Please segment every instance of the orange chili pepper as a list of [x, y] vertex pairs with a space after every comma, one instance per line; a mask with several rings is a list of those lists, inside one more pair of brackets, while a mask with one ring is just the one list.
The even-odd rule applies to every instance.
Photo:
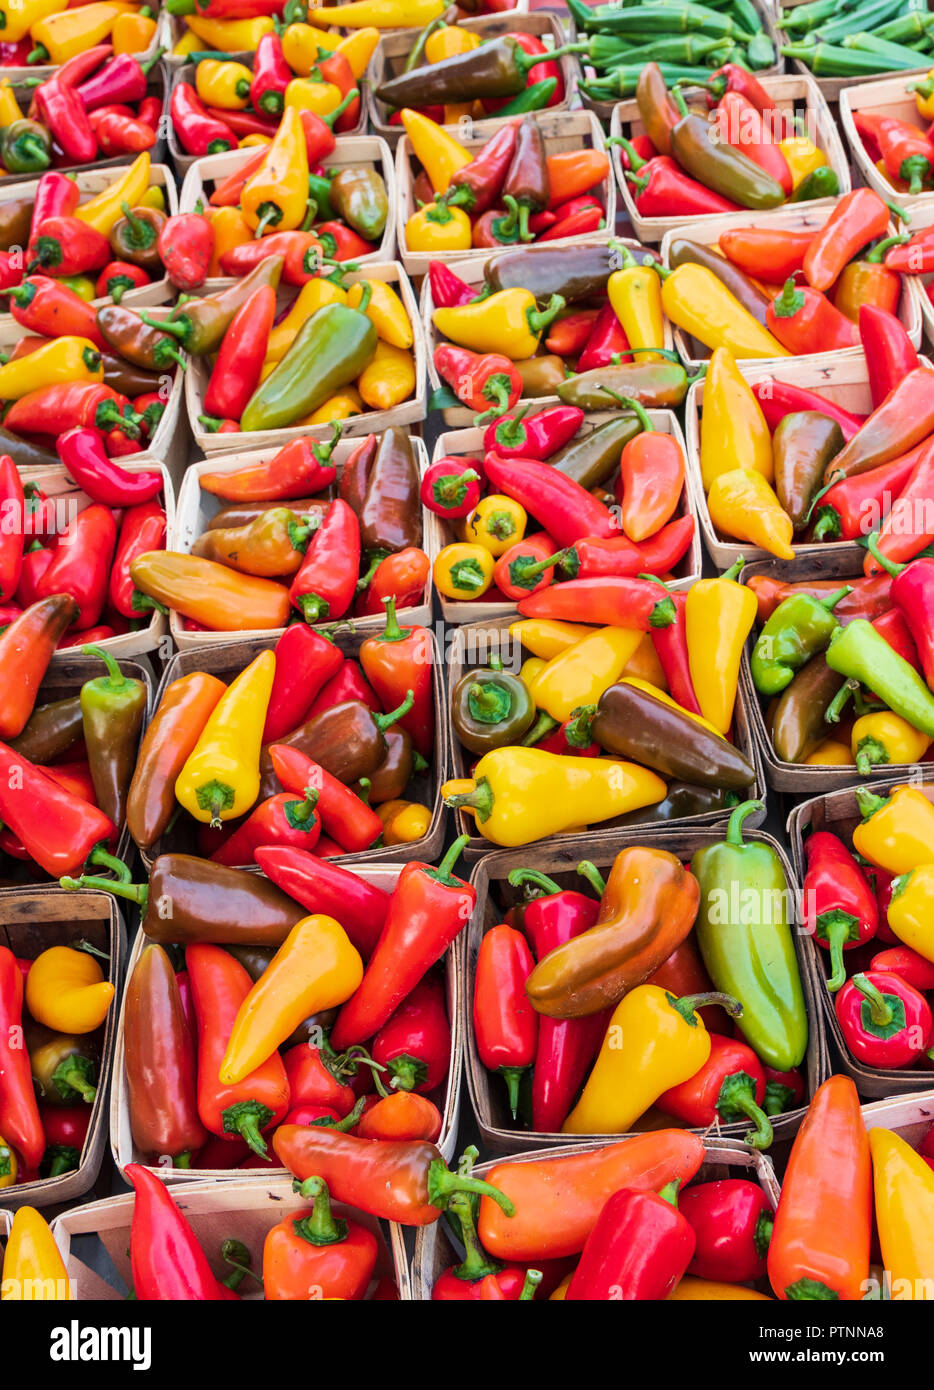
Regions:
[[549, 207], [555, 207], [585, 193], [608, 177], [610, 161], [604, 152], [593, 149], [574, 149], [549, 155], [547, 161], [549, 188]]

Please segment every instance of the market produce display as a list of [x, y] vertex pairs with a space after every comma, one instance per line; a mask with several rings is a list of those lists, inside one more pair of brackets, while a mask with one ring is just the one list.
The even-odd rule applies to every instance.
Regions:
[[907, 4], [881, 3], [848, 3], [841, 5], [834, 0], [814, 0], [806, 4], [781, 9], [777, 25], [792, 42], [781, 45], [781, 54], [805, 64], [817, 77], [857, 79], [899, 71], [924, 69], [931, 49], [930, 33], [934, 23], [927, 8], [915, 0], [908, 0]]
[[58, 69], [58, 78], [72, 60], [83, 61], [84, 54], [105, 45], [117, 55], [143, 55], [153, 47], [157, 31], [157, 22], [152, 7], [119, 0], [96, 0], [76, 6], [57, 0], [26, 0], [27, 3], [4, 6], [0, 66], [20, 68], [29, 65], [51, 65]]
[[914, 96], [914, 119], [908, 120], [897, 117], [887, 110], [876, 110], [868, 106], [852, 112], [853, 125], [867, 155], [883, 178], [893, 189], [914, 195], [931, 188], [934, 177], [934, 151], [928, 138], [929, 123], [934, 113], [931, 98], [934, 93], [934, 83], [929, 73], [925, 78], [904, 84], [905, 97]]

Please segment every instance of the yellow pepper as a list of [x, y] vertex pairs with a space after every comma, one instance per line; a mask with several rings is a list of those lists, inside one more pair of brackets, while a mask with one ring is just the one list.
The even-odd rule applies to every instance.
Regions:
[[255, 133], [243, 137], [237, 141], [237, 148], [256, 148], [270, 145], [272, 141], [271, 137]]
[[138, 206], [154, 208], [160, 211], [167, 211], [167, 206], [164, 191], [162, 187], [154, 184], [147, 188], [138, 201]]
[[597, 630], [552, 659], [531, 684], [530, 691], [537, 707], [543, 710], [558, 724], [562, 724], [581, 706], [596, 704], [605, 690], [615, 683], [640, 644], [643, 634], [637, 630], [609, 626]]
[[902, 875], [923, 864], [934, 862], [934, 806], [919, 788], [908, 785], [897, 786], [887, 797], [878, 796], [863, 788], [856, 792], [859, 809], [864, 819], [853, 831], [853, 844], [855, 851], [876, 866], [896, 875]]
[[913, 83], [915, 101], [918, 112], [924, 119], [929, 121], [934, 120], [934, 68], [926, 74], [924, 78]]
[[547, 619], [520, 619], [508, 626], [509, 635], [536, 656], [549, 660], [596, 630], [592, 626]]
[[254, 52], [263, 36], [274, 32], [275, 25], [272, 16], [263, 16], [246, 19], [206, 19], [187, 15], [186, 22], [195, 35], [202, 41], [202, 48], [230, 52]]
[[618, 1134], [630, 1131], [637, 1120], [667, 1091], [694, 1076], [707, 1062], [711, 1049], [710, 1037], [702, 1019], [692, 1006], [697, 995], [678, 1001], [668, 991], [656, 985], [642, 984], [628, 992], [613, 1011], [601, 1048], [576, 1106], [564, 1122], [563, 1134]]
[[309, 19], [315, 24], [323, 26], [333, 24], [353, 29], [374, 27], [378, 29], [411, 28], [423, 28], [444, 13], [447, 6], [444, 0], [352, 0], [348, 4], [332, 7], [310, 8]]
[[380, 41], [380, 31], [374, 27], [368, 27], [355, 31], [339, 40], [335, 50], [346, 58], [354, 78], [358, 83], [363, 77]]
[[0, 0], [0, 14], [4, 20], [0, 34], [4, 43], [16, 43], [25, 38], [34, 24], [59, 12], [61, 8], [62, 0]]
[[792, 544], [793, 524], [766, 478], [757, 472], [737, 468], [715, 477], [708, 495], [708, 506], [712, 522], [722, 533], [757, 546], [783, 559], [793, 559], [795, 553]]
[[806, 135], [800, 134], [779, 141], [779, 148], [785, 159], [792, 177], [793, 190], [797, 189], [810, 174], [827, 163], [825, 155]]
[[622, 672], [622, 680], [638, 680], [644, 685], [652, 687], [652, 694], [668, 692], [667, 682], [650, 634], [646, 633]]
[[455, 24], [444, 24], [428, 36], [424, 49], [424, 59], [430, 65], [454, 56], [471, 51], [479, 46], [480, 40], [478, 35]]
[[416, 111], [404, 107], [401, 113], [401, 121], [411, 143], [414, 154], [425, 169], [435, 194], [445, 193], [455, 172], [472, 162], [472, 157], [463, 145], [432, 120]]
[[713, 350], [704, 381], [702, 414], [700, 426], [700, 463], [704, 489], [707, 493], [718, 475], [739, 468], [757, 472], [771, 482], [774, 475], [772, 437], [762, 410], [749, 384], [741, 374], [730, 351], [723, 347]]
[[531, 357], [536, 353], [545, 330], [566, 304], [561, 295], [553, 295], [547, 309], [539, 310], [532, 292], [521, 288], [509, 288], [496, 292], [485, 299], [459, 306], [438, 308], [433, 311], [433, 323], [440, 333], [459, 345], [480, 353], [501, 353], [515, 361]]
[[665, 1301], [774, 1301], [770, 1296], [756, 1291], [744, 1285], [707, 1280], [695, 1276], [685, 1275]]
[[114, 53], [136, 55], [146, 52], [155, 39], [157, 24], [155, 19], [140, 13], [134, 14], [126, 13], [118, 16], [114, 23], [111, 35]]
[[212, 256], [208, 271], [208, 277], [221, 277], [220, 258], [235, 247], [249, 243], [253, 238], [252, 233], [244, 219], [239, 207], [225, 206], [210, 211], [210, 224], [213, 235]]
[[433, 581], [440, 594], [448, 598], [458, 600], [470, 600], [480, 596], [491, 586], [495, 564], [494, 558], [488, 549], [477, 544], [456, 543], [444, 547], [437, 556], [433, 568]]
[[874, 1206], [883, 1266], [890, 1277], [890, 1296], [892, 1300], [934, 1300], [934, 1172], [903, 1138], [888, 1129], [874, 1128], [868, 1132], [873, 1175]]
[[306, 23], [294, 23], [287, 26], [280, 35], [283, 55], [288, 66], [299, 76], [306, 77], [311, 73], [318, 61], [318, 48], [329, 47], [324, 31]]
[[481, 500], [466, 519], [465, 528], [465, 540], [486, 547], [494, 557], [499, 557], [514, 544], [522, 540], [526, 531], [528, 518], [525, 509], [517, 502], [505, 495], [489, 494]]
[[893, 881], [887, 920], [892, 932], [905, 944], [929, 960], [934, 960], [934, 863], [922, 863]]
[[408, 349], [412, 347], [414, 339], [412, 326], [402, 300], [388, 283], [377, 280], [366, 280], [350, 285], [345, 301], [350, 308], [359, 308], [365, 296], [366, 286], [370, 292], [363, 309], [373, 323], [379, 337], [384, 341], [397, 348]]
[[15, 1214], [4, 1254], [0, 1295], [0, 1300], [15, 1301], [67, 1301], [72, 1298], [67, 1271], [49, 1227], [40, 1213], [30, 1206], [22, 1206]]
[[444, 797], [447, 805], [473, 811], [481, 834], [497, 845], [515, 847], [580, 826], [594, 824], [660, 801], [666, 794], [666, 784], [655, 773], [631, 763], [554, 754], [539, 749], [513, 746], [491, 750], [477, 762], [469, 792]]
[[791, 355], [744, 307], [709, 269], [692, 263], [684, 263], [673, 271], [665, 272], [662, 288], [662, 306], [669, 320], [712, 350], [719, 346], [726, 347], [738, 358], [760, 358], [787, 357]]
[[64, 946], [56, 946], [43, 951], [34, 961], [26, 978], [25, 998], [28, 1009], [35, 1020], [49, 1028], [62, 1033], [86, 1034], [99, 1027], [106, 1017], [115, 993], [114, 986], [106, 981], [99, 962], [88, 952]]
[[[624, 267], [612, 272], [606, 285], [609, 301], [621, 325], [631, 348], [664, 348], [664, 321], [660, 280], [654, 269], [638, 264], [628, 248], [623, 248]], [[656, 352], [638, 352], [633, 360], [639, 363], [663, 360]]]
[[375, 809], [383, 825], [383, 843], [388, 846], [411, 843], [422, 838], [427, 834], [432, 818], [432, 810], [423, 804], [396, 799], [379, 804]]
[[180, 803], [197, 820], [219, 827], [224, 820], [236, 819], [250, 809], [256, 800], [260, 786], [259, 765], [263, 728], [276, 665], [273, 651], [264, 651], [231, 683], [213, 711], [176, 781], [175, 794]]
[[472, 242], [472, 226], [468, 216], [460, 207], [449, 207], [442, 202], [432, 202], [419, 209], [408, 218], [405, 224], [406, 245], [410, 251], [431, 252], [444, 252], [470, 249]]
[[345, 386], [340, 393], [330, 398], [308, 416], [296, 422], [300, 426], [311, 426], [330, 423], [336, 420], [343, 420], [362, 413], [364, 408], [364, 402], [353, 386]]
[[285, 231], [297, 229], [304, 221], [308, 195], [308, 172], [307, 145], [298, 109], [287, 105], [283, 112], [278, 130], [260, 166], [247, 182], [242, 191], [240, 205], [244, 220], [258, 238], [267, 230]]
[[532, 656], [524, 661], [519, 672], [519, 678], [529, 691], [537, 678], [544, 669], [548, 663], [545, 658]]
[[342, 1005], [357, 990], [363, 975], [363, 961], [341, 925], [333, 917], [316, 913], [298, 921], [239, 1007], [219, 1074], [222, 1085], [235, 1085], [268, 1060], [306, 1017]]
[[[16, 121], [23, 119], [23, 113], [16, 99], [10, 79], [5, 78], [0, 81], [0, 126], [6, 126], [12, 124]], [[0, 30], [0, 36], [4, 32]]]
[[831, 738], [825, 740], [804, 759], [804, 765], [821, 766], [853, 766], [853, 759], [849, 745], [839, 740]]
[[11, 1187], [16, 1183], [18, 1174], [18, 1164], [14, 1151], [0, 1135], [0, 1189]]
[[725, 736], [731, 728], [742, 651], [757, 614], [757, 602], [754, 593], [734, 580], [742, 565], [741, 561], [720, 578], [700, 580], [689, 590], [685, 605], [685, 622], [690, 674], [701, 713]]
[[414, 394], [416, 386], [416, 375], [414, 359], [411, 352], [391, 345], [383, 340], [378, 340], [375, 354], [355, 383], [364, 402], [373, 410], [387, 410], [408, 399]]
[[889, 710], [880, 710], [860, 717], [854, 723], [851, 734], [852, 758], [861, 776], [868, 776], [873, 766], [892, 763], [919, 763], [932, 741], [930, 737], [916, 729], [905, 719]]
[[324, 80], [318, 74], [293, 79], [287, 86], [284, 96], [285, 109], [294, 108], [298, 111], [307, 110], [322, 117], [335, 110], [342, 100], [341, 90], [335, 84]]
[[226, 110], [241, 110], [250, 105], [251, 70], [240, 62], [203, 59], [196, 65], [195, 76], [197, 94], [204, 104]]
[[68, 8], [31, 23], [30, 34], [36, 46], [33, 52], [37, 54], [35, 61], [47, 62], [58, 67], [80, 53], [104, 41], [110, 33], [119, 14], [133, 12], [135, 6], [116, 0], [96, 0], [96, 2], [75, 8]]
[[272, 329], [267, 346], [266, 361], [275, 363], [282, 359], [304, 322], [320, 308], [331, 303], [345, 303], [347, 298], [346, 291], [326, 278], [316, 278], [304, 284], [284, 319]]
[[123, 215], [121, 204], [128, 203], [131, 208], [139, 204], [149, 185], [151, 163], [148, 151], [143, 151], [128, 169], [106, 188], [86, 203], [78, 206], [73, 215], [106, 236]]
[[573, 1270], [571, 1273], [567, 1274], [557, 1286], [550, 1296], [548, 1301], [565, 1301], [567, 1290], [573, 1276]]
[[175, 45], [172, 51], [173, 55], [186, 57], [193, 53], [202, 51], [203, 45], [201, 41], [198, 37], [192, 30], [186, 29], [182, 36]]
[[17, 400], [32, 391], [59, 383], [73, 380], [80, 382], [102, 382], [104, 374], [100, 354], [90, 340], [73, 335], [45, 341], [33, 352], [0, 366], [0, 399]]

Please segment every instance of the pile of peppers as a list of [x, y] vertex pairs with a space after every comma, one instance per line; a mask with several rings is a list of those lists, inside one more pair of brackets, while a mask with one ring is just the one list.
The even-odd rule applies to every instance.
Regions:
[[930, 72], [924, 79], [907, 84], [907, 91], [914, 94], [918, 117], [925, 125], [895, 117], [886, 110], [861, 109], [853, 112], [853, 123], [867, 155], [883, 178], [898, 192], [916, 195], [931, 188], [934, 183], [934, 146], [929, 139], [934, 112], [931, 99], [934, 94], [934, 78]]
[[[149, 6], [101, 0], [71, 7], [63, 0], [26, 0], [3, 11], [5, 21], [0, 32], [0, 67], [22, 67], [36, 64], [58, 68], [56, 76], [75, 70], [69, 65], [81, 63], [87, 53], [95, 49], [103, 49], [98, 64], [112, 52], [123, 62], [128, 57], [141, 57], [151, 51], [156, 38], [157, 21]], [[108, 99], [119, 104], [127, 99], [115, 95]]]

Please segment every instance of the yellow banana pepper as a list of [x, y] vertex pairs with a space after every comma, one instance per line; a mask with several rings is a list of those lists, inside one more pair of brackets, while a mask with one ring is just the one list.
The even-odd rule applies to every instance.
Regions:
[[78, 206], [73, 215], [106, 236], [123, 215], [121, 204], [128, 203], [131, 208], [139, 205], [149, 186], [151, 163], [149, 151], [143, 151], [128, 169], [106, 188], [86, 203]]
[[211, 210], [209, 214], [213, 240], [212, 256], [208, 272], [208, 277], [221, 277], [223, 273], [220, 267], [220, 258], [229, 251], [240, 245], [245, 245], [253, 239], [252, 232], [243, 217], [239, 207], [226, 206]]
[[425, 61], [430, 65], [454, 56], [471, 51], [479, 46], [480, 40], [478, 35], [455, 24], [445, 24], [428, 36], [424, 49]]
[[459, 306], [434, 309], [432, 321], [440, 333], [459, 345], [480, 353], [501, 353], [515, 361], [534, 356], [544, 331], [566, 304], [561, 295], [553, 295], [547, 308], [540, 311], [531, 292], [521, 288], [510, 288], [496, 292], [485, 299]]
[[412, 347], [414, 339], [412, 326], [401, 298], [388, 283], [377, 280], [364, 280], [348, 287], [346, 302], [350, 308], [360, 308], [365, 295], [365, 289], [369, 286], [370, 293], [363, 310], [373, 323], [379, 337], [394, 347], [408, 349]]
[[376, 806], [376, 812], [383, 825], [383, 843], [388, 846], [411, 843], [422, 838], [427, 834], [432, 818], [432, 810], [423, 804], [395, 799]]
[[[10, 79], [4, 78], [0, 83], [0, 126], [6, 126], [12, 124], [16, 121], [23, 119], [23, 113], [16, 99]], [[0, 29], [0, 37], [4, 31]]]
[[294, 23], [287, 26], [281, 34], [281, 43], [283, 55], [287, 64], [293, 72], [303, 77], [308, 77], [318, 61], [318, 49], [325, 46], [323, 31], [308, 23]]
[[416, 111], [406, 108], [401, 111], [401, 121], [411, 143], [414, 154], [425, 169], [434, 192], [438, 194], [446, 191], [455, 172], [472, 162], [472, 156], [458, 141], [432, 120]]
[[700, 425], [700, 462], [704, 491], [708, 492], [716, 477], [737, 468], [758, 472], [770, 482], [773, 478], [773, 454], [771, 433], [759, 404], [749, 384], [741, 374], [730, 351], [723, 347], [713, 350], [704, 381], [702, 414]]
[[890, 1277], [890, 1296], [892, 1300], [934, 1301], [934, 1172], [906, 1141], [892, 1131], [876, 1127], [868, 1132], [873, 1174], [874, 1206], [883, 1266]]
[[701, 713], [725, 736], [731, 728], [742, 650], [757, 615], [757, 600], [750, 590], [736, 582], [734, 576], [742, 567], [742, 560], [718, 579], [701, 579], [689, 590], [685, 605], [685, 622], [690, 674]]
[[14, 1151], [0, 1135], [0, 1190], [12, 1186], [16, 1183], [18, 1174], [18, 1164]]
[[480, 500], [465, 522], [465, 540], [484, 546], [494, 557], [498, 557], [525, 536], [528, 519], [526, 511], [519, 503], [504, 495], [490, 494]]
[[650, 634], [646, 633], [642, 635], [642, 640], [623, 670], [622, 680], [639, 681], [641, 685], [651, 687], [651, 694], [665, 693], [668, 689], [667, 682]]
[[300, 227], [305, 217], [308, 194], [308, 173], [307, 145], [298, 109], [287, 105], [282, 115], [279, 127], [262, 163], [245, 185], [241, 195], [240, 207], [245, 221], [257, 238], [267, 230], [286, 231]]
[[440, 594], [455, 600], [470, 600], [481, 596], [491, 586], [495, 564], [494, 558], [488, 549], [477, 544], [456, 543], [444, 547], [438, 554], [433, 567], [433, 581]]
[[357, 379], [356, 386], [364, 402], [373, 410], [388, 410], [408, 399], [414, 394], [416, 386], [416, 374], [414, 358], [410, 351], [393, 346], [382, 340], [378, 340], [374, 356]]
[[423, 28], [442, 15], [447, 7], [445, 0], [351, 0], [351, 3], [333, 7], [310, 8], [309, 20], [317, 25], [325, 26], [331, 24], [353, 29], [374, 27], [378, 29], [411, 28]]
[[719, 474], [714, 480], [708, 494], [708, 508], [713, 525], [722, 533], [739, 540], [748, 542], [784, 559], [794, 559], [793, 524], [766, 478], [757, 472], [738, 468]]
[[107, 981], [98, 961], [88, 952], [65, 946], [47, 948], [34, 961], [26, 978], [25, 998], [30, 1014], [40, 1023], [60, 1033], [86, 1034], [99, 1027], [106, 1017], [115, 993], [114, 986]]
[[925, 863], [894, 879], [892, 886], [892, 893], [887, 916], [888, 924], [899, 940], [929, 960], [934, 960], [934, 863]]
[[155, 39], [157, 22], [154, 18], [140, 13], [126, 13], [118, 16], [114, 23], [111, 35], [114, 53], [136, 55], [146, 52]]
[[567, 1290], [573, 1276], [573, 1270], [567, 1274], [557, 1286], [550, 1296], [548, 1301], [565, 1301]]
[[519, 673], [519, 678], [530, 692], [534, 682], [548, 663], [543, 657], [532, 657], [524, 660]]
[[855, 851], [876, 866], [896, 875], [902, 875], [923, 864], [934, 862], [934, 806], [919, 788], [908, 785], [897, 786], [887, 797], [878, 796], [862, 787], [856, 793], [859, 810], [865, 819], [853, 831], [853, 844]]
[[100, 354], [90, 340], [72, 335], [46, 341], [33, 352], [0, 366], [0, 399], [17, 400], [32, 391], [66, 381], [101, 382], [104, 375]]
[[671, 322], [712, 350], [720, 346], [728, 348], [737, 358], [775, 358], [792, 356], [744, 307], [709, 269], [692, 263], [684, 263], [672, 271], [663, 271], [662, 304], [665, 313]]
[[839, 740], [831, 738], [825, 740], [811, 753], [804, 760], [805, 765], [820, 766], [853, 766], [853, 759], [849, 745]]
[[204, 104], [226, 110], [241, 110], [250, 105], [251, 70], [240, 62], [203, 59], [196, 66], [195, 77], [197, 94]]
[[713, 1281], [686, 1274], [665, 1301], [774, 1301], [770, 1296], [756, 1291], [744, 1285]]
[[266, 361], [275, 363], [281, 360], [305, 321], [320, 308], [331, 303], [346, 303], [347, 297], [346, 291], [326, 278], [316, 278], [304, 284], [284, 319], [272, 329], [267, 346]]
[[531, 684], [530, 691], [537, 707], [543, 710], [558, 724], [563, 724], [579, 707], [596, 705], [604, 691], [618, 681], [626, 665], [640, 644], [643, 634], [637, 630], [608, 626], [594, 632], [551, 660]]
[[851, 734], [852, 758], [861, 776], [868, 776], [873, 766], [894, 763], [912, 763], [919, 762], [933, 741], [930, 737], [916, 729], [905, 719], [889, 710], [880, 710], [860, 717], [854, 723]]
[[666, 794], [666, 784], [652, 771], [627, 762], [559, 755], [537, 749], [510, 746], [492, 750], [477, 762], [470, 792], [444, 798], [447, 805], [473, 811], [481, 834], [497, 845], [515, 847], [580, 826], [594, 824], [660, 801]]
[[808, 176], [817, 169], [826, 165], [826, 156], [806, 135], [799, 134], [779, 141], [779, 149], [787, 162], [792, 179], [793, 190], [797, 189]]
[[288, 84], [284, 96], [285, 109], [307, 110], [322, 117], [335, 110], [342, 100], [342, 94], [336, 84], [323, 80], [319, 74], [315, 72], [308, 76], [295, 78]]
[[4, 43], [15, 44], [25, 38], [34, 24], [59, 12], [61, 8], [61, 0], [0, 0], [0, 14], [3, 20], [0, 37]]
[[468, 216], [460, 207], [449, 207], [442, 202], [432, 202], [420, 208], [408, 218], [405, 224], [406, 245], [410, 251], [430, 252], [435, 253], [470, 249], [472, 242], [472, 226]]
[[73, 57], [107, 39], [119, 14], [133, 12], [135, 7], [120, 0], [96, 0], [96, 3], [65, 9], [30, 24], [30, 34], [36, 46], [30, 58], [38, 62], [47, 62], [58, 67]]
[[599, 1053], [576, 1106], [564, 1122], [563, 1134], [619, 1134], [631, 1130], [634, 1124], [666, 1091], [695, 1075], [707, 1062], [711, 1049], [710, 1037], [700, 1015], [695, 1012], [695, 995], [679, 1001], [658, 985], [642, 984], [629, 991], [614, 1009]]
[[[660, 279], [652, 268], [638, 264], [628, 248], [623, 248], [625, 263], [623, 268], [611, 272], [607, 284], [607, 292], [610, 303], [621, 325], [631, 348], [664, 348], [664, 322]], [[650, 351], [640, 351], [632, 360], [638, 363], [664, 360], [658, 354]]]
[[363, 77], [380, 41], [380, 32], [375, 26], [356, 30], [347, 36], [339, 39], [335, 50], [346, 58], [355, 81], [359, 82]]
[[187, 28], [172, 50], [174, 56], [186, 57], [193, 53], [202, 51], [204, 45], [191, 29]]
[[330, 398], [308, 416], [297, 422], [297, 425], [310, 427], [321, 424], [327, 424], [337, 420], [348, 419], [363, 412], [364, 402], [353, 386], [345, 386], [340, 393]]
[[268, 1060], [306, 1017], [343, 1004], [357, 990], [363, 975], [363, 961], [341, 925], [333, 917], [316, 913], [298, 921], [239, 1007], [219, 1074], [222, 1085], [235, 1085]]
[[260, 786], [259, 763], [263, 730], [276, 664], [273, 651], [264, 651], [231, 683], [213, 711], [176, 781], [175, 794], [181, 804], [196, 820], [219, 827], [224, 820], [236, 819], [250, 809], [256, 800]]
[[255, 133], [240, 138], [237, 143], [237, 148], [256, 148], [270, 145], [272, 142], [271, 137]]
[[163, 212], [167, 211], [166, 201], [164, 191], [162, 187], [158, 185], [151, 185], [142, 195], [138, 202], [139, 206], [154, 208]]
[[274, 32], [275, 24], [271, 16], [262, 16], [246, 19], [206, 19], [191, 15], [186, 17], [186, 23], [202, 43], [200, 47], [225, 52], [255, 52], [261, 37]]
[[71, 1299], [68, 1274], [57, 1245], [46, 1222], [40, 1213], [30, 1206], [22, 1206], [15, 1214], [3, 1257], [2, 1280], [0, 1284], [0, 1300], [13, 1301], [67, 1301]]
[[538, 657], [549, 660], [596, 630], [592, 626], [548, 619], [520, 619], [510, 625], [508, 630], [511, 637]]

